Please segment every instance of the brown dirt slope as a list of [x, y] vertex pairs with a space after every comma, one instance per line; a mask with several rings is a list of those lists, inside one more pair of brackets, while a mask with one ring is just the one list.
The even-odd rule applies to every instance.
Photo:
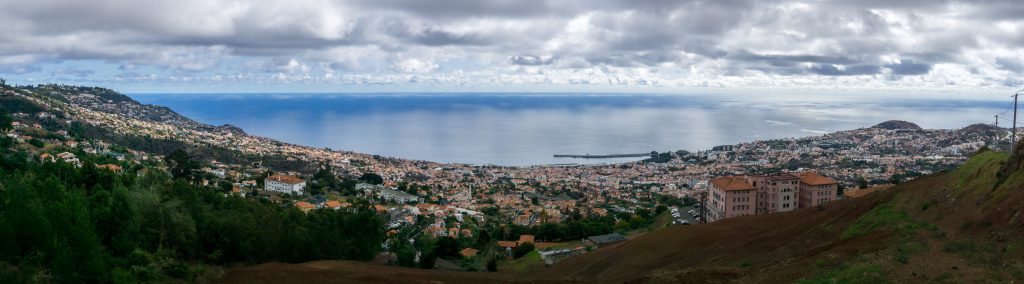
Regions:
[[735, 218], [711, 224], [678, 226], [645, 235], [618, 245], [568, 259], [553, 266], [522, 273], [465, 273], [408, 269], [353, 262], [316, 262], [300, 264], [267, 264], [237, 269], [228, 273], [222, 281], [226, 283], [293, 283], [313, 281], [340, 283], [370, 282], [405, 283], [565, 282], [608, 283], [638, 282], [661, 283], [884, 283], [892, 282], [933, 283], [1024, 283], [1024, 215], [1024, 155], [1009, 160], [1005, 153], [985, 152], [976, 155], [957, 171], [926, 176], [862, 198], [833, 202], [819, 208], [808, 208], [780, 214]]

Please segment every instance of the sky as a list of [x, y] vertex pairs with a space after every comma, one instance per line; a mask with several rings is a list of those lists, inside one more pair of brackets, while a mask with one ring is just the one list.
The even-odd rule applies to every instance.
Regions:
[[1010, 94], [1024, 87], [1024, 7], [1020, 0], [962, 1], [931, 0], [797, 1], [784, 0], [634, 1], [500, 0], [362, 0], [340, 1], [312, 0], [267, 1], [167, 0], [36, 0], [30, 1], [0, 0], [0, 76], [16, 84], [60, 83], [107, 86], [124, 92], [217, 92], [532, 91], [743, 92], [753, 90], [773, 92], [955, 93], [973, 95]]

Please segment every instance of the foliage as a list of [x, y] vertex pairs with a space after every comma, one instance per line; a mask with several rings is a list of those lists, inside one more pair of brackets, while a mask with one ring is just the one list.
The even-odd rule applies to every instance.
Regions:
[[459, 253], [459, 245], [458, 241], [454, 238], [450, 237], [442, 237], [437, 239], [434, 247], [434, 251], [439, 257], [450, 258], [456, 258], [461, 257]]
[[493, 258], [492, 258], [487, 261], [486, 266], [487, 270], [491, 272], [496, 272], [497, 270], [497, 260]]
[[45, 110], [37, 104], [29, 100], [22, 97], [0, 97], [0, 110], [6, 111], [10, 113], [24, 113], [33, 114], [45, 111]]
[[535, 250], [535, 247], [533, 243], [527, 242], [528, 243], [519, 244], [513, 251], [513, 258], [517, 259]]
[[899, 210], [894, 207], [891, 201], [879, 205], [868, 212], [861, 216], [841, 233], [840, 239], [848, 239], [865, 235], [876, 230], [888, 228], [903, 232], [917, 228], [919, 224], [914, 223], [909, 214], [904, 210]]
[[195, 175], [194, 171], [199, 168], [198, 164], [190, 158], [188, 153], [181, 149], [176, 149], [167, 156], [167, 161], [169, 165], [169, 170], [173, 178], [178, 179], [183, 179], [189, 181], [195, 180]]
[[4, 132], [10, 130], [12, 127], [13, 119], [5, 110], [1, 109], [0, 110], [0, 132]]
[[79, 155], [86, 162], [80, 169], [65, 163], [34, 163], [23, 153], [0, 148], [0, 225], [0, 263], [10, 264], [17, 268], [2, 272], [4, 279], [25, 279], [41, 275], [52, 278], [48, 282], [164, 282], [172, 277], [194, 283], [204, 264], [255, 263], [272, 261], [299, 262], [322, 259], [370, 259], [377, 254], [384, 239], [384, 223], [368, 204], [356, 204], [352, 210], [315, 210], [306, 214], [293, 207], [223, 195], [217, 186], [199, 187], [180, 179], [173, 180], [165, 173], [153, 170], [143, 177], [96, 170], [91, 161], [100, 159], [91, 155]]
[[419, 267], [423, 269], [433, 269], [436, 263], [437, 255], [434, 250], [436, 241], [430, 235], [423, 234], [416, 240], [415, 245], [416, 249], [420, 252]]
[[375, 185], [378, 185], [383, 184], [383, 178], [379, 175], [375, 173], [364, 173], [359, 177], [359, 181]]
[[834, 283], [862, 283], [867, 284], [880, 283], [884, 283], [888, 282], [886, 276], [878, 266], [861, 264], [855, 265], [842, 265], [835, 269], [811, 279], [802, 279], [795, 282], [801, 284]]

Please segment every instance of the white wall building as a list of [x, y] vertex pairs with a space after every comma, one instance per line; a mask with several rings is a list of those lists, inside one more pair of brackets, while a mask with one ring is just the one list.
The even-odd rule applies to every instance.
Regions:
[[275, 191], [285, 193], [291, 193], [299, 195], [304, 194], [306, 184], [305, 180], [299, 178], [294, 176], [286, 175], [281, 175], [275, 174], [265, 179], [265, 190], [270, 191]]

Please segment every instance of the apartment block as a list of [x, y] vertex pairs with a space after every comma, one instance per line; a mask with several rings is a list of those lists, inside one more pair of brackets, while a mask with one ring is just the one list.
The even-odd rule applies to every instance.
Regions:
[[799, 208], [813, 207], [835, 200], [839, 182], [814, 172], [803, 172], [801, 173], [779, 173], [764, 175], [726, 176], [713, 179], [709, 182], [708, 211], [707, 221], [711, 222], [734, 217], [750, 215], [761, 215], [782, 212], [786, 212]]

